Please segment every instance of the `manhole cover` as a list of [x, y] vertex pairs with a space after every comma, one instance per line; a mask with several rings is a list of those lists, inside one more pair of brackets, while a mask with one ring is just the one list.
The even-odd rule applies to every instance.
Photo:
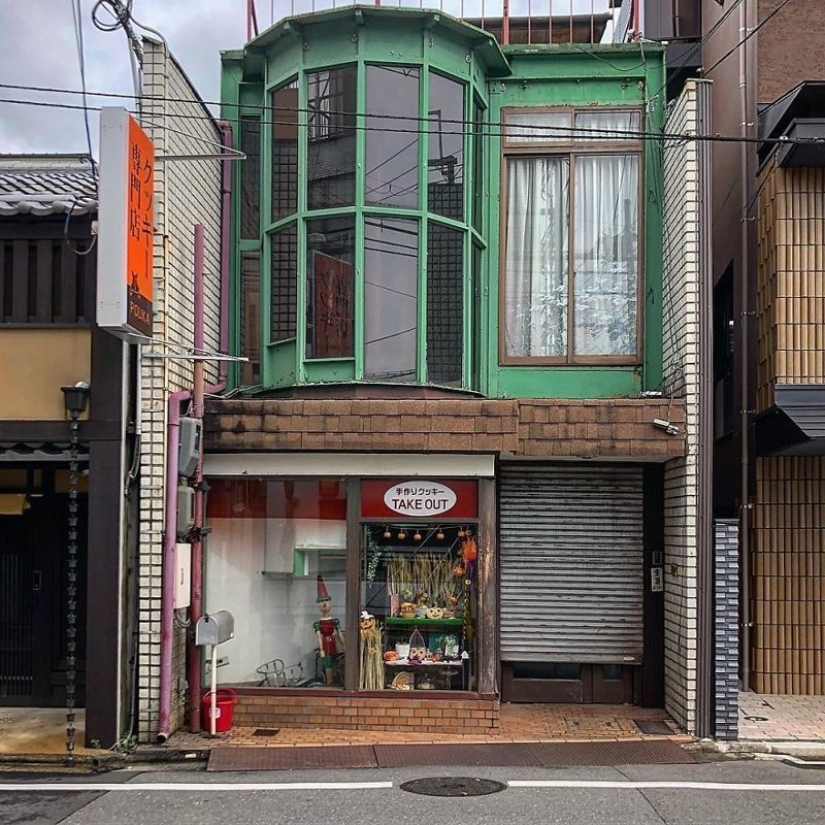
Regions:
[[400, 785], [401, 790], [418, 794], [442, 797], [463, 797], [487, 795], [506, 790], [507, 786], [497, 781], [467, 777], [436, 777], [413, 780]]

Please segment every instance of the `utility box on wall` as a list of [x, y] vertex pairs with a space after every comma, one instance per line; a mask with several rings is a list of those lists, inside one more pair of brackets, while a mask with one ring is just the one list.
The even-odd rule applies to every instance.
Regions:
[[191, 602], [191, 543], [176, 543], [175, 548], [175, 572], [174, 595], [174, 608], [179, 609], [189, 607]]
[[201, 427], [201, 422], [193, 418], [183, 417], [180, 421], [179, 462], [178, 474], [188, 478], [194, 475], [200, 455]]

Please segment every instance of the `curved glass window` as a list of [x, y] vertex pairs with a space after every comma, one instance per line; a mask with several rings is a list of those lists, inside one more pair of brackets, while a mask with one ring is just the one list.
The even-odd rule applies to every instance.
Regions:
[[364, 374], [366, 378], [379, 381], [415, 382], [417, 376], [418, 306], [418, 221], [366, 217], [364, 232]]
[[429, 85], [428, 206], [430, 211], [455, 220], [462, 220], [464, 209], [464, 84], [431, 72]]
[[419, 204], [419, 173], [420, 169], [418, 123], [410, 114], [418, 112], [420, 91], [420, 72], [419, 68], [369, 65], [366, 69], [366, 145], [365, 204], [372, 206], [396, 206], [417, 209]]
[[473, 297], [478, 274], [471, 273], [471, 249], [484, 243], [480, 233], [482, 184], [476, 180], [469, 196], [465, 184], [482, 172], [480, 141], [469, 136], [483, 121], [483, 111], [468, 84], [418, 65], [381, 65], [362, 62], [308, 71], [270, 91], [269, 170], [262, 177], [270, 186], [267, 239], [270, 284], [268, 305], [270, 357], [261, 357], [261, 384], [286, 386], [293, 381], [367, 381], [377, 383], [424, 383], [461, 388], [477, 384], [477, 333], [473, 331], [481, 308]]
[[310, 209], [325, 209], [353, 204], [355, 191], [356, 139], [356, 105], [357, 69], [355, 65], [309, 73], [307, 77], [308, 110], [307, 115], [307, 151], [308, 205]]

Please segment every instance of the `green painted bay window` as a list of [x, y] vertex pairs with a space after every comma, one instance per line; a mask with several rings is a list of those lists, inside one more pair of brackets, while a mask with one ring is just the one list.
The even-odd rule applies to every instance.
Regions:
[[501, 352], [503, 363], [637, 363], [640, 359], [640, 287], [641, 165], [640, 114], [638, 110], [511, 110], [506, 113], [503, 192], [505, 196]]
[[472, 162], [470, 179], [483, 172], [479, 143], [472, 131], [483, 122], [484, 112], [468, 83], [419, 65], [388, 65], [363, 62], [302, 72], [268, 92], [271, 115], [263, 179], [270, 184], [262, 202], [268, 203], [263, 259], [269, 262], [269, 282], [264, 301], [268, 316], [269, 367], [263, 369], [262, 384], [351, 380], [378, 383], [421, 383], [470, 388], [477, 383], [478, 367], [473, 361], [477, 338], [473, 329], [481, 313], [474, 296], [480, 271], [483, 183], [469, 181], [464, 164]]

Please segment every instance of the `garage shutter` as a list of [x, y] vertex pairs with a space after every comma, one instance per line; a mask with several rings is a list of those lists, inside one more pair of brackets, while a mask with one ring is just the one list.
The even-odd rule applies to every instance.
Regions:
[[525, 464], [502, 464], [500, 494], [500, 566], [501, 660], [521, 662], [641, 663], [643, 648], [643, 488], [641, 468], [616, 466], [544, 465]]

